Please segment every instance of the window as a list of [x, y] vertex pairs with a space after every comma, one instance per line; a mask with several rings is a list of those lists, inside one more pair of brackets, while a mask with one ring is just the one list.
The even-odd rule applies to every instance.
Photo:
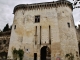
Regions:
[[36, 15], [38, 16], [35, 16], [35, 23], [41, 22], [40, 21], [40, 15]]
[[27, 49], [26, 49], [27, 51], [29, 50]]
[[14, 29], [16, 29], [16, 25], [14, 25]]
[[41, 44], [41, 29], [42, 27], [40, 25], [40, 46]]
[[70, 23], [67, 23], [67, 24], [70, 29]]
[[51, 44], [51, 26], [49, 24], [49, 44]]
[[37, 31], [37, 27], [36, 25], [35, 32], [35, 46], [37, 42], [36, 43]]

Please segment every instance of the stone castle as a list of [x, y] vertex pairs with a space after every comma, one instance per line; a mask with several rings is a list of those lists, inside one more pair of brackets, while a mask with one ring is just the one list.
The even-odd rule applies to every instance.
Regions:
[[37, 60], [58, 60], [56, 59], [62, 60], [66, 60], [65, 55], [69, 53], [75, 54], [74, 55], [74, 60], [78, 60], [79, 56], [79, 52], [78, 43], [77, 37], [78, 33], [76, 35], [76, 30], [75, 28], [73, 16], [72, 12], [73, 10], [72, 3], [68, 1], [56, 1], [54, 2], [55, 1], [51, 2], [36, 3], [32, 4], [22, 4], [15, 6], [13, 13], [14, 13], [14, 19], [12, 29], [10, 40], [9, 48], [8, 53], [8, 59], [15, 59], [13, 58], [12, 49], [16, 48], [17, 49], [23, 49], [24, 53], [24, 55], [23, 60], [34, 60], [32, 59]]

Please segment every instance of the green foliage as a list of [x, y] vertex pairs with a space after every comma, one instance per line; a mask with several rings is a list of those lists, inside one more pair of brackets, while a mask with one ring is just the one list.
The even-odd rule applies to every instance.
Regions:
[[17, 60], [17, 54], [18, 52], [15, 47], [12, 52], [13, 54], [13, 58], [16, 60]]
[[12, 54], [13, 52], [13, 58], [16, 60], [17, 60], [17, 58], [18, 56], [20, 60], [22, 60], [24, 55], [24, 51], [22, 49], [16, 50], [16, 48], [14, 48]]
[[74, 55], [71, 53], [69, 53], [64, 56], [67, 58], [69, 59], [67, 60], [74, 60]]
[[7, 23], [5, 27], [4, 26], [3, 32], [8, 31], [9, 31], [9, 25]]
[[17, 52], [16, 48], [14, 48], [13, 53], [13, 54], [17, 54]]
[[21, 49], [18, 50], [18, 55], [20, 59], [21, 60], [22, 60], [24, 55], [24, 51]]

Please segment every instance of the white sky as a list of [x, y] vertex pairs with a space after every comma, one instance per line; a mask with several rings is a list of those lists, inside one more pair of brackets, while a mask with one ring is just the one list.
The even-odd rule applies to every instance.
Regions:
[[[7, 23], [10, 25], [12, 25], [13, 21], [14, 14], [12, 14], [13, 12], [14, 7], [19, 4], [24, 4], [35, 3], [46, 2], [57, 1], [55, 0], [0, 0], [0, 29], [2, 30]], [[80, 24], [80, 8], [78, 9], [74, 9], [73, 12], [74, 19], [75, 25], [76, 25]], [[73, 2], [73, 0], [68, 0], [71, 2]]]

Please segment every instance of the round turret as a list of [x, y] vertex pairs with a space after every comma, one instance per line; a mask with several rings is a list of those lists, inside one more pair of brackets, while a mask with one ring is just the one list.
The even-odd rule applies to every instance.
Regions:
[[[62, 56], [67, 55], [65, 54], [70, 53], [74, 54], [75, 58], [74, 60], [77, 60], [76, 53], [77, 51], [78, 53], [78, 48], [77, 50], [78, 46], [77, 44], [78, 44], [76, 37], [75, 25], [74, 24], [72, 11], [70, 7], [71, 7], [71, 3], [69, 1], [68, 3], [65, 1], [60, 1], [60, 2], [59, 4], [58, 2], [57, 12], [59, 27], [59, 33], [61, 41], [61, 46], [64, 46], [64, 50], [62, 47], [62, 51], [66, 52], [62, 54]], [[60, 4], [60, 7], [59, 5]], [[74, 41], [76, 42], [73, 42]], [[75, 44], [75, 45], [74, 46], [74, 44]], [[75, 49], [75, 47], [76, 47], [76, 48]], [[67, 49], [68, 49], [68, 50], [67, 51]]]

